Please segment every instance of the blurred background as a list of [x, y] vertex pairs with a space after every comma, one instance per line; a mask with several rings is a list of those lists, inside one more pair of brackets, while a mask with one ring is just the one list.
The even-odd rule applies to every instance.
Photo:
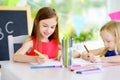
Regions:
[[0, 6], [25, 6], [29, 5], [31, 9], [31, 14], [32, 22], [36, 14], [39, 9], [40, 8], [46, 6], [50, 6], [56, 9], [57, 13], [58, 13], [59, 21], [59, 26], [60, 38], [61, 40], [64, 36], [66, 38], [73, 37], [75, 42], [84, 42], [94, 40], [99, 40], [100, 38], [99, 34], [99, 30], [102, 25], [109, 20], [108, 13], [108, 9], [107, 4], [109, 0], [0, 0]]

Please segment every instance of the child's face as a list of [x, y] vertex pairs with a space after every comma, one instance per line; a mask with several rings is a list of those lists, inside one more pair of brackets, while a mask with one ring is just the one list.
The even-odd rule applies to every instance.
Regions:
[[48, 39], [48, 37], [52, 35], [54, 32], [56, 27], [57, 21], [56, 22], [56, 17], [53, 17], [53, 18], [41, 20], [39, 23], [40, 31], [40, 33], [43, 39]]
[[111, 34], [111, 33], [106, 30], [101, 32], [101, 37], [104, 43], [105, 48], [106, 48], [110, 51], [114, 50], [115, 48], [115, 36]]

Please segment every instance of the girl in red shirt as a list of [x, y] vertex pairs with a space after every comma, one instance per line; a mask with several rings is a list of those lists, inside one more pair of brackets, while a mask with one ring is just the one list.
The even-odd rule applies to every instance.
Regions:
[[[41, 64], [42, 63], [47, 59], [56, 59], [58, 54], [58, 50], [61, 49], [60, 42], [59, 42], [58, 25], [58, 17], [56, 13], [55, 9], [54, 9], [50, 7], [44, 7], [40, 9], [37, 14], [34, 20], [33, 29], [31, 35], [22, 46], [15, 54], [13, 58], [14, 61], [19, 62], [37, 62]], [[38, 55], [34, 50], [36, 50], [45, 56], [42, 56]]]

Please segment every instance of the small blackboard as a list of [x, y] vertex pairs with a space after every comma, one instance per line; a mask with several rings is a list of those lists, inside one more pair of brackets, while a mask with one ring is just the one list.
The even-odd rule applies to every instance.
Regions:
[[23, 35], [28, 35], [30, 31], [29, 30], [30, 27], [31, 29], [30, 25], [31, 21], [30, 23], [30, 17], [31, 19], [30, 14], [30, 9], [27, 5], [27, 7], [0, 7], [0, 61], [5, 60], [9, 60], [9, 56], [8, 43], [8, 35], [18, 36]]

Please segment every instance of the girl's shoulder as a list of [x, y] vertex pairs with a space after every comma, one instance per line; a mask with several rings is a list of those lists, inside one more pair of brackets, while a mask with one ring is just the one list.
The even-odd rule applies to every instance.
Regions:
[[33, 46], [33, 41], [31, 37], [29, 37], [24, 41], [23, 46]]

